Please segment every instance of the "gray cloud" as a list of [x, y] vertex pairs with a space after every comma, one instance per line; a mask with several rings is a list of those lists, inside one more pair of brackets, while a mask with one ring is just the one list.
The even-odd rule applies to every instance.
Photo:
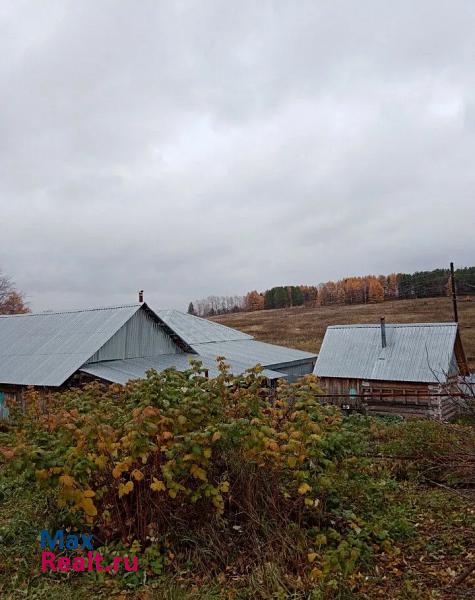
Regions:
[[433, 268], [453, 260], [459, 265], [474, 264], [473, 157], [475, 153], [475, 7], [472, 1], [425, 0], [388, 3], [378, 1], [220, 2], [49, 1], [2, 2], [0, 9], [0, 264], [26, 292], [34, 310], [128, 302], [143, 287], [152, 306], [185, 308], [189, 300], [209, 294], [229, 294], [286, 283], [314, 283], [347, 275]]

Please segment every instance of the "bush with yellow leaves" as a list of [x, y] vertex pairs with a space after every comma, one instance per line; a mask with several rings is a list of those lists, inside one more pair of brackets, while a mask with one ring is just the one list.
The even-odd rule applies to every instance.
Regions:
[[58, 509], [58, 520], [92, 529], [103, 544], [145, 548], [156, 547], [178, 568], [192, 568], [196, 573], [207, 574], [231, 569], [233, 573], [246, 572], [251, 564], [263, 564], [278, 560], [298, 583], [346, 577], [374, 552], [384, 548], [382, 533], [370, 524], [368, 516], [385, 499], [356, 454], [363, 446], [362, 440], [337, 409], [320, 405], [317, 380], [311, 375], [292, 385], [282, 382], [270, 394], [257, 367], [241, 376], [232, 376], [221, 359], [218, 378], [207, 379], [199, 363], [193, 363], [187, 372], [148, 372], [146, 379], [123, 386], [94, 384], [52, 396], [39, 407], [34, 391], [29, 399], [29, 414], [17, 417], [16, 450], [12, 466], [30, 474], [40, 486], [52, 489]]

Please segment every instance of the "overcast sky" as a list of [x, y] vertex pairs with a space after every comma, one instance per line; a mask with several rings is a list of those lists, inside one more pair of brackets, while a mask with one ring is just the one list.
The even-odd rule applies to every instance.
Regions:
[[134, 302], [141, 287], [152, 307], [185, 309], [190, 300], [211, 294], [226, 295], [283, 284], [312, 284], [349, 275], [429, 269], [445, 265], [475, 265], [475, 2], [451, 0], [243, 1], [80, 0], [1, 0], [0, 11], [0, 268], [12, 276], [35, 311]]

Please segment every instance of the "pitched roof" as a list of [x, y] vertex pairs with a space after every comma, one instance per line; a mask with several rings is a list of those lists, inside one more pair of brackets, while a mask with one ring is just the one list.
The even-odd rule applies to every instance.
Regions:
[[251, 366], [258, 363], [264, 366], [278, 370], [280, 366], [298, 361], [307, 361], [316, 358], [316, 354], [254, 340], [252, 336], [235, 329], [192, 315], [173, 310], [158, 310], [157, 315], [187, 343], [197, 353], [201, 356], [205, 356], [213, 359], [217, 356], [223, 356], [229, 361], [241, 362]]
[[22, 385], [59, 386], [87, 361], [132, 315], [140, 309], [140, 303], [122, 306], [58, 312], [33, 313], [18, 315], [0, 316], [0, 382]]
[[[215, 357], [199, 356], [192, 354], [184, 353], [180, 354], [163, 355], [151, 358], [141, 358], [107, 361], [85, 365], [79, 370], [89, 374], [111, 382], [123, 384], [132, 379], [144, 378], [148, 370], [153, 369], [159, 372], [169, 368], [173, 368], [179, 371], [184, 371], [190, 368], [190, 360], [199, 360], [208, 371], [210, 377], [218, 376], [218, 368]], [[226, 360], [232, 374], [237, 375], [256, 365], [248, 361], [235, 361]], [[267, 369], [264, 369], [261, 374], [269, 379], [286, 378], [286, 374]]]
[[[141, 376], [150, 368], [161, 370], [174, 365], [179, 371], [188, 368], [189, 357], [194, 356], [200, 359], [212, 375], [216, 370], [216, 356], [224, 356], [229, 364], [232, 373], [239, 374], [258, 363], [265, 367], [264, 375], [271, 379], [287, 376], [279, 372], [279, 367], [316, 358], [314, 354], [257, 341], [247, 334], [220, 324], [174, 310], [161, 310], [155, 313], [145, 304], [133, 304], [122, 306], [7, 316], [0, 316], [0, 382], [4, 384], [47, 386], [60, 386], [79, 369], [111, 381], [123, 382], [124, 377], [128, 379]], [[124, 358], [123, 354], [113, 354], [115, 360], [100, 360], [98, 351], [140, 310], [144, 310], [158, 323], [165, 334], [174, 341], [182, 353], [161, 356], [157, 358]], [[116, 348], [116, 343], [109, 350]]]
[[381, 328], [379, 324], [359, 325], [338, 325], [328, 327], [319, 353], [314, 372], [317, 376], [326, 377], [349, 378], [375, 380], [420, 382], [435, 383], [445, 380], [447, 374], [454, 371], [454, 353], [458, 330], [456, 323], [417, 323], [415, 324], [386, 324], [386, 333], [387, 345], [383, 349], [381, 341]]
[[192, 344], [192, 348], [201, 356], [207, 356], [212, 357], [219, 356], [223, 356], [228, 360], [245, 361], [254, 365], [258, 363], [264, 366], [277, 369], [287, 364], [302, 361], [315, 360], [316, 354], [263, 342], [252, 339], [248, 339], [232, 340], [223, 342], [219, 341], [212, 343]]
[[252, 336], [237, 330], [209, 320], [175, 310], [159, 310], [155, 313], [188, 344], [199, 344], [211, 342], [236, 340], [245, 339], [252, 339]]

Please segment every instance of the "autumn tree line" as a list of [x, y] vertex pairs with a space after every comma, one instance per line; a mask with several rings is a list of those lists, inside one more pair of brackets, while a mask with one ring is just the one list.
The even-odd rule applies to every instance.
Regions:
[[[383, 302], [389, 300], [445, 296], [451, 293], [450, 274], [449, 269], [436, 269], [431, 271], [422, 271], [411, 274], [393, 273], [389, 275], [349, 277], [336, 281], [330, 281], [314, 286], [303, 285], [295, 286], [277, 286], [263, 292], [253, 290], [242, 296], [212, 296], [189, 303], [188, 313], [204, 317], [235, 312], [283, 308], [298, 306], [314, 307], [320, 306], [362, 304]], [[465, 267], [455, 271], [456, 290], [459, 296], [475, 295], [475, 267]]]

